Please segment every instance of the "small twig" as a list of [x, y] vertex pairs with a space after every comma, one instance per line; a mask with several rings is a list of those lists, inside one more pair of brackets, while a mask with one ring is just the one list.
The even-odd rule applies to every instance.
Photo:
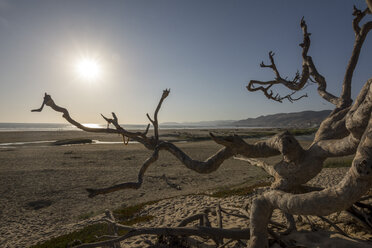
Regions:
[[171, 183], [168, 179], [164, 173], [161, 177], [167, 184], [168, 185], [173, 188], [178, 190], [182, 190], [181, 186], [174, 183]]
[[268, 227], [268, 232], [273, 238], [281, 247], [286, 248], [292, 247], [294, 246], [293, 242], [289, 241], [286, 241], [281, 238], [280, 235], [276, 234], [274, 231], [269, 228]]
[[314, 224], [307, 215], [304, 216], [308, 222], [310, 226], [312, 231], [317, 231], [317, 229], [315, 225]]
[[248, 245], [246, 244], [242, 241], [240, 239], [236, 241], [241, 245], [245, 247]]
[[123, 134], [122, 136], [124, 145], [128, 145], [130, 140], [130, 139], [128, 136], [126, 141], [126, 136]]
[[[286, 98], [289, 102], [293, 102], [302, 99], [303, 97], [307, 97], [307, 94], [302, 95], [299, 97], [293, 97], [293, 95], [302, 89], [306, 88], [308, 82], [316, 82], [318, 85], [318, 94], [326, 100], [334, 104], [338, 104], [339, 99], [335, 96], [326, 91], [326, 86], [327, 86], [325, 78], [318, 72], [312, 60], [311, 56], [308, 56], [308, 51], [310, 47], [310, 37], [311, 33], [308, 33], [307, 29], [307, 25], [303, 17], [300, 23], [301, 28], [303, 32], [303, 40], [300, 45], [302, 48], [302, 57], [303, 61], [302, 66], [302, 70], [301, 74], [297, 71], [292, 81], [285, 78], [282, 78], [277, 68], [273, 57], [274, 53], [270, 51], [269, 56], [271, 64], [267, 65], [262, 62], [260, 65], [262, 67], [266, 67], [271, 68], [274, 72], [277, 77], [273, 80], [269, 81], [265, 81], [251, 80], [247, 86], [248, 91], [254, 92], [257, 91], [262, 91], [266, 98], [279, 102], [283, 102]], [[292, 92], [284, 96], [279, 95], [274, 93], [271, 89], [273, 85], [284, 85], [284, 86], [292, 91]]]
[[[222, 209], [221, 207], [221, 212], [225, 213], [225, 214], [240, 218], [247, 219], [249, 219], [249, 214], [246, 210], [242, 209], [235, 208], [223, 207]], [[241, 213], [243, 214], [237, 214], [229, 212], [228, 212], [225, 210], [236, 211]]]
[[220, 228], [223, 228], [222, 223], [222, 219], [221, 208], [220, 204], [217, 204], [216, 209], [217, 222], [217, 226]]
[[[103, 235], [99, 236], [95, 236], [95, 237], [97, 240], [102, 239], [115, 239], [119, 236], [113, 235]], [[114, 245], [116, 244], [112, 244], [110, 245]]]
[[359, 202], [362, 201], [368, 200], [372, 198], [372, 195], [367, 195], [369, 196], [365, 196], [359, 199]]
[[46, 101], [50, 100], [48, 98], [48, 94], [46, 93], [45, 92], [44, 99], [40, 108], [31, 110], [31, 112], [41, 112], [43, 109], [46, 103]]
[[[111, 233], [115, 238], [118, 237], [118, 227], [116, 226], [116, 222], [112, 212], [108, 210], [106, 210], [105, 213], [105, 217], [113, 222], [110, 225], [110, 231]], [[112, 248], [120, 248], [120, 242], [116, 242], [112, 244]]]
[[287, 226], [277, 222], [270, 219], [269, 224], [270, 224], [277, 227], [284, 229], [288, 227]]
[[221, 245], [217, 247], [219, 248], [223, 248], [230, 244], [231, 243], [235, 241], [231, 239], [232, 240], [229, 240]]
[[283, 212], [283, 214], [286, 219], [287, 223], [286, 230], [282, 232], [280, 232], [280, 235], [287, 235], [291, 233], [292, 231], [296, 230], [296, 225], [293, 215], [289, 214], [290, 213]]
[[368, 218], [365, 214], [358, 210], [353, 206], [350, 207], [350, 208], [346, 210], [347, 215], [348, 214], [356, 220], [361, 224], [371, 230], [372, 230], [372, 226]]
[[194, 221], [199, 220], [199, 224], [200, 226], [204, 226], [203, 219], [203, 217], [204, 213], [201, 213], [197, 214], [190, 216], [183, 220], [179, 223], [178, 227], [183, 227], [190, 223]]
[[368, 204], [363, 203], [358, 201], [359, 202], [354, 203], [355, 205], [361, 208], [367, 209], [371, 211], [372, 211], [372, 206]]
[[162, 228], [140, 228], [130, 231], [126, 234], [117, 238], [93, 243], [79, 245], [75, 248], [83, 248], [100, 247], [105, 246], [128, 239], [128, 238], [146, 234], [151, 235], [158, 235], [189, 236], [198, 236], [204, 238], [210, 238], [215, 239], [220, 238], [224, 238], [237, 240], [242, 239], [249, 239], [250, 235], [249, 229], [243, 229], [239, 230], [235, 229], [224, 229], [208, 227], [199, 227], [191, 228], [181, 227], [177, 227], [171, 228], [166, 227]]
[[158, 117], [158, 113], [161, 107], [162, 103], [168, 96], [170, 92], [170, 89], [165, 89], [163, 92], [162, 96], [158, 104], [154, 114], [154, 118], [152, 119], [147, 113], [146, 115], [150, 121], [153, 125], [154, 129], [155, 139], [156, 144], [158, 144], [159, 138], [159, 134]]
[[205, 212], [203, 215], [203, 222], [205, 227], [211, 227], [211, 223], [208, 217], [208, 212]]
[[363, 11], [359, 10], [354, 4], [353, 9], [353, 13], [352, 13], [355, 17], [353, 21], [353, 28], [356, 36], [357, 35], [360, 33], [361, 29], [359, 25], [360, 22], [369, 11], [368, 7]]
[[[223, 224], [222, 219], [221, 208], [219, 204], [217, 204], [216, 208], [215, 212], [216, 211], [217, 222], [218, 228], [223, 229]], [[218, 240], [219, 245], [220, 244], [223, 243], [223, 238], [222, 238]]]
[[333, 227], [341, 234], [349, 238], [351, 237], [348, 235], [340, 228], [334, 223], [326, 218], [322, 216], [316, 216]]
[[198, 220], [200, 221], [200, 226], [204, 226], [204, 215], [210, 213], [214, 214], [212, 213], [216, 210], [214, 208], [208, 207], [204, 209], [202, 213], [200, 213], [190, 216], [183, 220], [179, 223], [178, 227], [183, 227], [192, 222]]

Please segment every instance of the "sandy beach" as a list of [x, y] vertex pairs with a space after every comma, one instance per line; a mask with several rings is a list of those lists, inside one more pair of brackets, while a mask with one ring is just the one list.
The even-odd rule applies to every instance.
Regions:
[[[109, 186], [116, 183], [137, 180], [137, 174], [142, 162], [152, 153], [139, 144], [130, 144], [126, 147], [122, 144], [93, 144], [66, 146], [53, 146], [48, 143], [40, 144], [14, 145], [1, 146], [0, 151], [0, 194], [3, 198], [0, 202], [0, 247], [15, 247], [28, 246], [49, 238], [63, 234], [71, 230], [71, 225], [79, 221], [82, 216], [102, 213], [106, 209], [112, 209], [123, 206], [180, 195], [203, 192], [227, 185], [234, 185], [246, 182], [254, 182], [266, 179], [266, 174], [259, 169], [249, 166], [243, 162], [231, 159], [225, 162], [221, 168], [213, 174], [201, 175], [187, 169], [171, 155], [165, 152], [161, 154], [159, 161], [149, 168], [142, 188], [138, 190], [128, 190], [88, 199], [85, 188], [95, 188]], [[117, 135], [93, 135], [83, 132], [0, 132], [0, 143], [44, 141], [73, 138], [89, 138], [104, 141], [122, 141]], [[217, 151], [220, 147], [211, 141], [182, 143], [178, 145], [194, 158], [199, 159], [204, 159]], [[180, 185], [181, 191], [168, 186], [162, 177], [164, 175], [173, 183]]]
[[[201, 175], [187, 169], [171, 155], [166, 152], [161, 153], [160, 159], [148, 169], [142, 187], [138, 190], [125, 190], [88, 199], [85, 188], [96, 188], [110, 186], [117, 183], [137, 180], [137, 173], [142, 163], [151, 153], [140, 144], [130, 144], [125, 147], [122, 143], [106, 144], [88, 144], [64, 146], [52, 146], [51, 142], [1, 145], [5, 143], [47, 141], [71, 138], [86, 138], [103, 141], [119, 142], [122, 138], [115, 135], [98, 135], [77, 131], [65, 131], [63, 132], [0, 132], [0, 194], [2, 198], [0, 202], [0, 247], [27, 247], [37, 243], [72, 231], [83, 225], [88, 217], [98, 218], [105, 210], [155, 200], [166, 199], [145, 208], [141, 214], [150, 213], [158, 217], [148, 222], [138, 224], [142, 226], [174, 226], [183, 218], [200, 210], [203, 206], [219, 204], [240, 207], [247, 199], [243, 197], [233, 197], [222, 199], [205, 196], [196, 196], [190, 194], [210, 193], [224, 187], [244, 184], [251, 185], [268, 180], [267, 173], [240, 160], [229, 159], [214, 173]], [[203, 160], [217, 151], [221, 147], [212, 141], [194, 141], [190, 142], [179, 142], [178, 145], [193, 158]], [[323, 173], [313, 180], [314, 184], [336, 183], [341, 179], [347, 169], [325, 169]], [[161, 133], [162, 136], [177, 141], [181, 135], [190, 134], [197, 136], [207, 135], [210, 130], [169, 130]], [[247, 227], [247, 223], [233, 219], [225, 219], [225, 225], [233, 227]], [[146, 243], [142, 239], [128, 240], [125, 247], [144, 247]], [[172, 183], [179, 185], [178, 189], [169, 186], [164, 179], [164, 175]], [[359, 233], [359, 238], [366, 240], [370, 237], [368, 233]], [[221, 135], [229, 134], [235, 130], [219, 130]], [[274, 157], [267, 162], [273, 162], [279, 158]], [[361, 246], [366, 241], [360, 241]], [[305, 146], [309, 143], [303, 142]]]

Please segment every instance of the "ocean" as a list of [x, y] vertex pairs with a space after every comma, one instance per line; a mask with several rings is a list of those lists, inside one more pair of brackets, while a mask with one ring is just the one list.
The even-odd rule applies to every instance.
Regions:
[[[0, 132], [26, 131], [66, 131], [79, 130], [79, 129], [72, 125], [68, 123], [0, 123]], [[146, 125], [126, 125], [125, 128], [129, 130], [139, 129], [143, 129], [146, 128]], [[106, 124], [83, 124], [89, 127], [99, 127], [106, 128]]]
[[[80, 130], [72, 125], [68, 123], [0, 123], [0, 132], [28, 131], [65, 131]], [[160, 124], [160, 129], [168, 129], [166, 130], [173, 129], [245, 129], [260, 128], [258, 127], [245, 127], [225, 126], [209, 125], [211, 126], [205, 125], [197, 125], [189, 124], [185, 125], [181, 124], [163, 124], [165, 125]], [[131, 130], [141, 130], [145, 129], [147, 125], [143, 125], [139, 124], [136, 125], [132, 124], [121, 124], [124, 129]], [[106, 128], [106, 124], [82, 124], [91, 127], [97, 127]], [[153, 127], [151, 125], [150, 129]]]

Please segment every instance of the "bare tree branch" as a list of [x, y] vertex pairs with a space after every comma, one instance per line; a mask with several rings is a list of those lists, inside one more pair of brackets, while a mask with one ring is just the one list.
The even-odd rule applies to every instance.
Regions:
[[[275, 53], [269, 52], [269, 56], [271, 64], [267, 65], [262, 62], [260, 66], [264, 68], [269, 67], [275, 72], [276, 78], [275, 80], [263, 82], [264, 81], [251, 80], [247, 87], [248, 91], [254, 92], [255, 91], [262, 91], [267, 98], [278, 102], [282, 102], [285, 98], [286, 99], [291, 102], [293, 102], [307, 96], [306, 94], [296, 98], [292, 97], [295, 93], [302, 89], [307, 85], [308, 81], [315, 81], [318, 85], [318, 92], [322, 98], [336, 105], [338, 102], [338, 98], [331, 94], [326, 91], [326, 86], [327, 86], [325, 78], [318, 72], [313, 62], [312, 58], [308, 55], [308, 51], [310, 47], [310, 37], [311, 33], [308, 33], [307, 28], [307, 24], [302, 17], [300, 25], [303, 32], [303, 41], [300, 45], [302, 48], [302, 73], [297, 72], [294, 78], [290, 81], [282, 78], [277, 68], [273, 57]], [[271, 89], [272, 85], [277, 85], [278, 83], [293, 91], [285, 96], [281, 96], [278, 94], [274, 94]], [[314, 78], [312, 80], [310, 76]]]
[[151, 157], [146, 160], [142, 166], [138, 175], [138, 181], [136, 182], [130, 182], [118, 184], [110, 187], [98, 189], [90, 189], [92, 188], [85, 189], [89, 192], [89, 197], [91, 198], [99, 194], [105, 194], [113, 192], [124, 189], [137, 189], [141, 187], [143, 180], [144, 173], [145, 173], [148, 167], [158, 159], [159, 148], [155, 148], [155, 149]]
[[159, 141], [159, 134], [158, 127], [159, 129], [158, 122], [158, 113], [161, 107], [162, 103], [169, 94], [170, 93], [170, 89], [165, 89], [167, 90], [164, 90], [161, 98], [158, 104], [154, 114], [154, 119], [151, 119], [149, 115], [150, 114], [146, 114], [148, 118], [153, 125], [154, 129], [155, 139], [156, 145]]
[[359, 26], [359, 23], [368, 12], [368, 7], [363, 11], [359, 10], [354, 5], [354, 10], [353, 14], [355, 17], [353, 21], [353, 28], [355, 32], [355, 39], [352, 54], [348, 63], [344, 78], [343, 83], [342, 93], [340, 99], [340, 105], [343, 107], [348, 107], [352, 104], [351, 93], [351, 87], [353, 74], [357, 64], [362, 46], [368, 33], [372, 28], [372, 22], [369, 22], [363, 25], [361, 29]]
[[245, 161], [249, 163], [254, 166], [261, 168], [267, 173], [272, 176], [275, 176], [276, 172], [273, 167], [266, 163], [260, 160], [250, 158], [240, 157], [236, 157], [235, 155], [234, 159]]
[[[281, 77], [274, 60], [274, 53], [270, 50], [269, 56], [271, 63], [270, 65], [267, 65], [263, 62], [259, 65], [263, 68], [271, 68], [274, 72], [276, 76], [275, 80], [263, 82], [262, 81], [252, 80], [248, 83], [247, 89], [252, 92], [261, 90], [267, 98], [278, 102], [282, 102], [285, 98], [291, 102], [296, 101], [302, 98], [307, 96], [306, 94], [301, 96], [297, 98], [292, 97], [297, 91], [303, 88], [307, 81], [308, 80], [302, 80], [298, 72], [296, 74], [293, 80], [291, 81], [286, 80]], [[282, 84], [293, 91], [293, 92], [283, 97], [278, 94], [274, 95], [273, 91], [269, 88], [277, 84]], [[308, 77], [308, 71], [305, 70], [305, 75], [303, 75], [303, 78]], [[260, 86], [254, 86], [257, 85], [267, 85], [266, 87]]]
[[[332, 157], [349, 155], [354, 154], [367, 127], [372, 110], [372, 100], [371, 102], [372, 94], [372, 79], [370, 79], [362, 88], [354, 104], [351, 108], [346, 108], [324, 120], [316, 135], [312, 149], [317, 150], [319, 156]], [[337, 136], [342, 136], [339, 134], [344, 134], [345, 137], [338, 138]]]
[[353, 206], [352, 206], [345, 211], [345, 212], [365, 227], [370, 230], [372, 230], [371, 216], [367, 216], [363, 211], [359, 210]]
[[235, 229], [224, 229], [209, 227], [197, 227], [193, 228], [189, 227], [177, 227], [169, 228], [165, 227], [163, 228], [140, 228], [130, 231], [126, 235], [113, 239], [104, 241], [76, 246], [76, 248], [83, 248], [100, 247], [122, 241], [131, 237], [147, 234], [152, 235], [163, 235], [186, 236], [197, 236], [205, 238], [224, 238], [237, 240], [240, 239], [249, 239], [249, 229], [243, 229], [239, 230]]
[[348, 235], [340, 228], [334, 223], [326, 218], [327, 217], [321, 216], [316, 216], [333, 227], [341, 234], [349, 238], [351, 237]]
[[64, 118], [70, 123], [80, 129], [89, 132], [109, 133], [118, 133], [118, 131], [114, 129], [106, 128], [93, 128], [87, 127], [78, 122], [71, 118], [70, 114], [69, 114], [68, 110], [55, 104], [51, 96], [46, 93], [45, 93], [43, 102], [41, 108], [32, 110], [30, 111], [35, 112], [41, 112], [43, 108], [44, 105], [51, 107], [54, 110], [63, 114], [62, 118]]
[[102, 116], [109, 124], [113, 124], [117, 129], [108, 128], [110, 127], [104, 128], [93, 128], [87, 127], [73, 119], [70, 115], [67, 109], [59, 106], [55, 103], [51, 96], [46, 93], [45, 94], [42, 105], [39, 109], [32, 110], [32, 112], [41, 112], [44, 106], [45, 105], [50, 107], [54, 110], [63, 114], [62, 117], [66, 119], [69, 123], [80, 129], [84, 131], [98, 133], [115, 133], [120, 134], [124, 136], [132, 138], [134, 140], [143, 144], [147, 147], [151, 147], [152, 144], [150, 142], [147, 138], [146, 135], [147, 132], [142, 133], [140, 132], [132, 132], [128, 131], [123, 128], [118, 124], [118, 120], [115, 114], [116, 113], [112, 113], [114, 119], [109, 119], [102, 115]]
[[360, 22], [368, 12], [369, 11], [368, 7], [363, 11], [359, 10], [354, 4], [353, 9], [353, 13], [352, 13], [355, 18], [354, 18], [352, 23], [354, 31], [356, 36], [360, 34], [361, 29], [359, 25]]

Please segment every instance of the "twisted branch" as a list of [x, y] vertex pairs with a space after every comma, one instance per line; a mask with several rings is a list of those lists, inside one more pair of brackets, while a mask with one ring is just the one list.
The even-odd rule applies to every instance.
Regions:
[[[258, 91], [262, 91], [267, 98], [278, 102], [282, 102], [285, 98], [286, 99], [291, 102], [296, 101], [304, 97], [307, 97], [307, 94], [301, 96], [297, 98], [292, 97], [297, 91], [303, 88], [307, 81], [309, 75], [307, 69], [303, 70], [302, 76], [299, 75], [298, 71], [292, 81], [290, 81], [282, 78], [277, 68], [274, 59], [275, 52], [274, 54], [271, 50], [269, 53], [269, 57], [271, 64], [267, 65], [262, 61], [260, 65], [261, 68], [271, 68], [274, 72], [276, 76], [275, 80], [268, 81], [264, 82], [255, 80], [251, 80], [248, 85], [247, 89], [252, 92]], [[277, 84], [282, 84], [294, 91], [286, 96], [281, 96], [278, 94], [274, 94], [270, 88]], [[256, 84], [260, 85], [262, 86], [256, 86]], [[268, 85], [265, 87], [262, 85]]]
[[55, 103], [51, 96], [45, 93], [44, 97], [43, 102], [40, 108], [31, 110], [33, 112], [41, 112], [45, 105], [50, 107], [54, 110], [63, 114], [62, 117], [66, 119], [69, 123], [80, 129], [84, 131], [96, 133], [114, 133], [123, 135], [143, 144], [147, 147], [151, 147], [153, 145], [150, 141], [146, 136], [148, 129], [148, 127], [144, 133], [138, 132], [132, 132], [128, 131], [121, 127], [118, 123], [118, 119], [114, 112], [112, 113], [113, 119], [106, 118], [105, 116], [101, 115], [109, 124], [113, 124], [116, 128], [116, 129], [109, 128], [109, 126], [106, 128], [93, 128], [87, 127], [73, 119], [70, 115], [67, 109], [59, 106]]
[[154, 129], [155, 141], [157, 145], [159, 141], [158, 122], [158, 113], [161, 107], [162, 103], [167, 96], [169, 95], [170, 91], [170, 89], [165, 89], [167, 90], [164, 90], [161, 98], [158, 104], [154, 114], [154, 119], [151, 119], [148, 113], [146, 115], [150, 121], [153, 125]]
[[348, 63], [343, 82], [342, 93], [340, 99], [340, 106], [345, 107], [345, 108], [350, 106], [352, 102], [351, 95], [351, 87], [353, 74], [357, 64], [362, 46], [368, 33], [372, 28], [372, 22], [368, 22], [361, 27], [358, 25], [365, 15], [370, 11], [367, 7], [364, 11], [359, 10], [354, 6], [353, 14], [355, 17], [353, 20], [353, 27], [355, 34], [355, 39], [352, 54]]
[[[354, 154], [367, 127], [372, 110], [372, 79], [369, 79], [361, 90], [353, 106], [342, 110], [339, 112], [329, 117], [323, 122], [316, 135], [313, 145], [311, 149], [316, 150], [319, 156], [330, 157], [344, 156]], [[329, 135], [341, 134], [343, 130], [344, 137], [333, 137]], [[328, 134], [326, 133], [330, 131], [329, 129], [334, 129]], [[343, 124], [340, 126], [337, 124]]]
[[[144, 174], [151, 164], [157, 161], [159, 155], [159, 151], [163, 150], [167, 151], [173, 155], [184, 165], [189, 169], [202, 174], [207, 174], [216, 171], [225, 160], [228, 159], [237, 154], [252, 158], [259, 157], [268, 157], [283, 154], [284, 157], [295, 161], [301, 158], [304, 151], [293, 136], [289, 132], [285, 132], [272, 137], [265, 141], [256, 142], [255, 144], [249, 144], [239, 137], [240, 136], [217, 137], [211, 134], [212, 139], [217, 143], [225, 146], [212, 156], [203, 161], [194, 160], [191, 158], [178, 147], [171, 142], [163, 141], [154, 149], [153, 153], [143, 164], [138, 174], [137, 182], [127, 182], [100, 189], [87, 189], [90, 198], [100, 194], [105, 194], [125, 189], [137, 189], [142, 186]], [[272, 169], [267, 171], [267, 172], [273, 176], [277, 175], [277, 171]], [[254, 165], [261, 167], [261, 165], [252, 163]], [[268, 170], [272, 166], [266, 166]]]
[[[300, 23], [301, 28], [303, 32], [303, 41], [300, 45], [302, 48], [302, 73], [297, 72], [292, 80], [283, 79], [278, 71], [273, 57], [274, 53], [270, 51], [269, 56], [271, 64], [267, 65], [262, 62], [260, 66], [264, 68], [268, 67], [272, 69], [276, 76], [275, 80], [265, 81], [251, 80], [247, 87], [248, 91], [254, 92], [255, 91], [262, 91], [267, 98], [278, 102], [282, 102], [285, 98], [286, 99], [291, 102], [297, 101], [304, 97], [307, 97], [307, 93], [297, 98], [292, 97], [295, 93], [304, 88], [307, 84], [309, 80], [318, 83], [318, 94], [326, 100], [334, 104], [338, 104], [338, 98], [331, 94], [326, 91], [326, 83], [325, 79], [317, 70], [310, 55], [308, 57], [308, 51], [310, 47], [310, 37], [311, 33], [308, 33], [307, 29], [307, 25], [303, 17]], [[274, 95], [273, 91], [270, 88], [274, 85], [278, 85], [276, 84], [281, 84], [293, 91], [285, 96], [281, 96], [278, 94]]]

